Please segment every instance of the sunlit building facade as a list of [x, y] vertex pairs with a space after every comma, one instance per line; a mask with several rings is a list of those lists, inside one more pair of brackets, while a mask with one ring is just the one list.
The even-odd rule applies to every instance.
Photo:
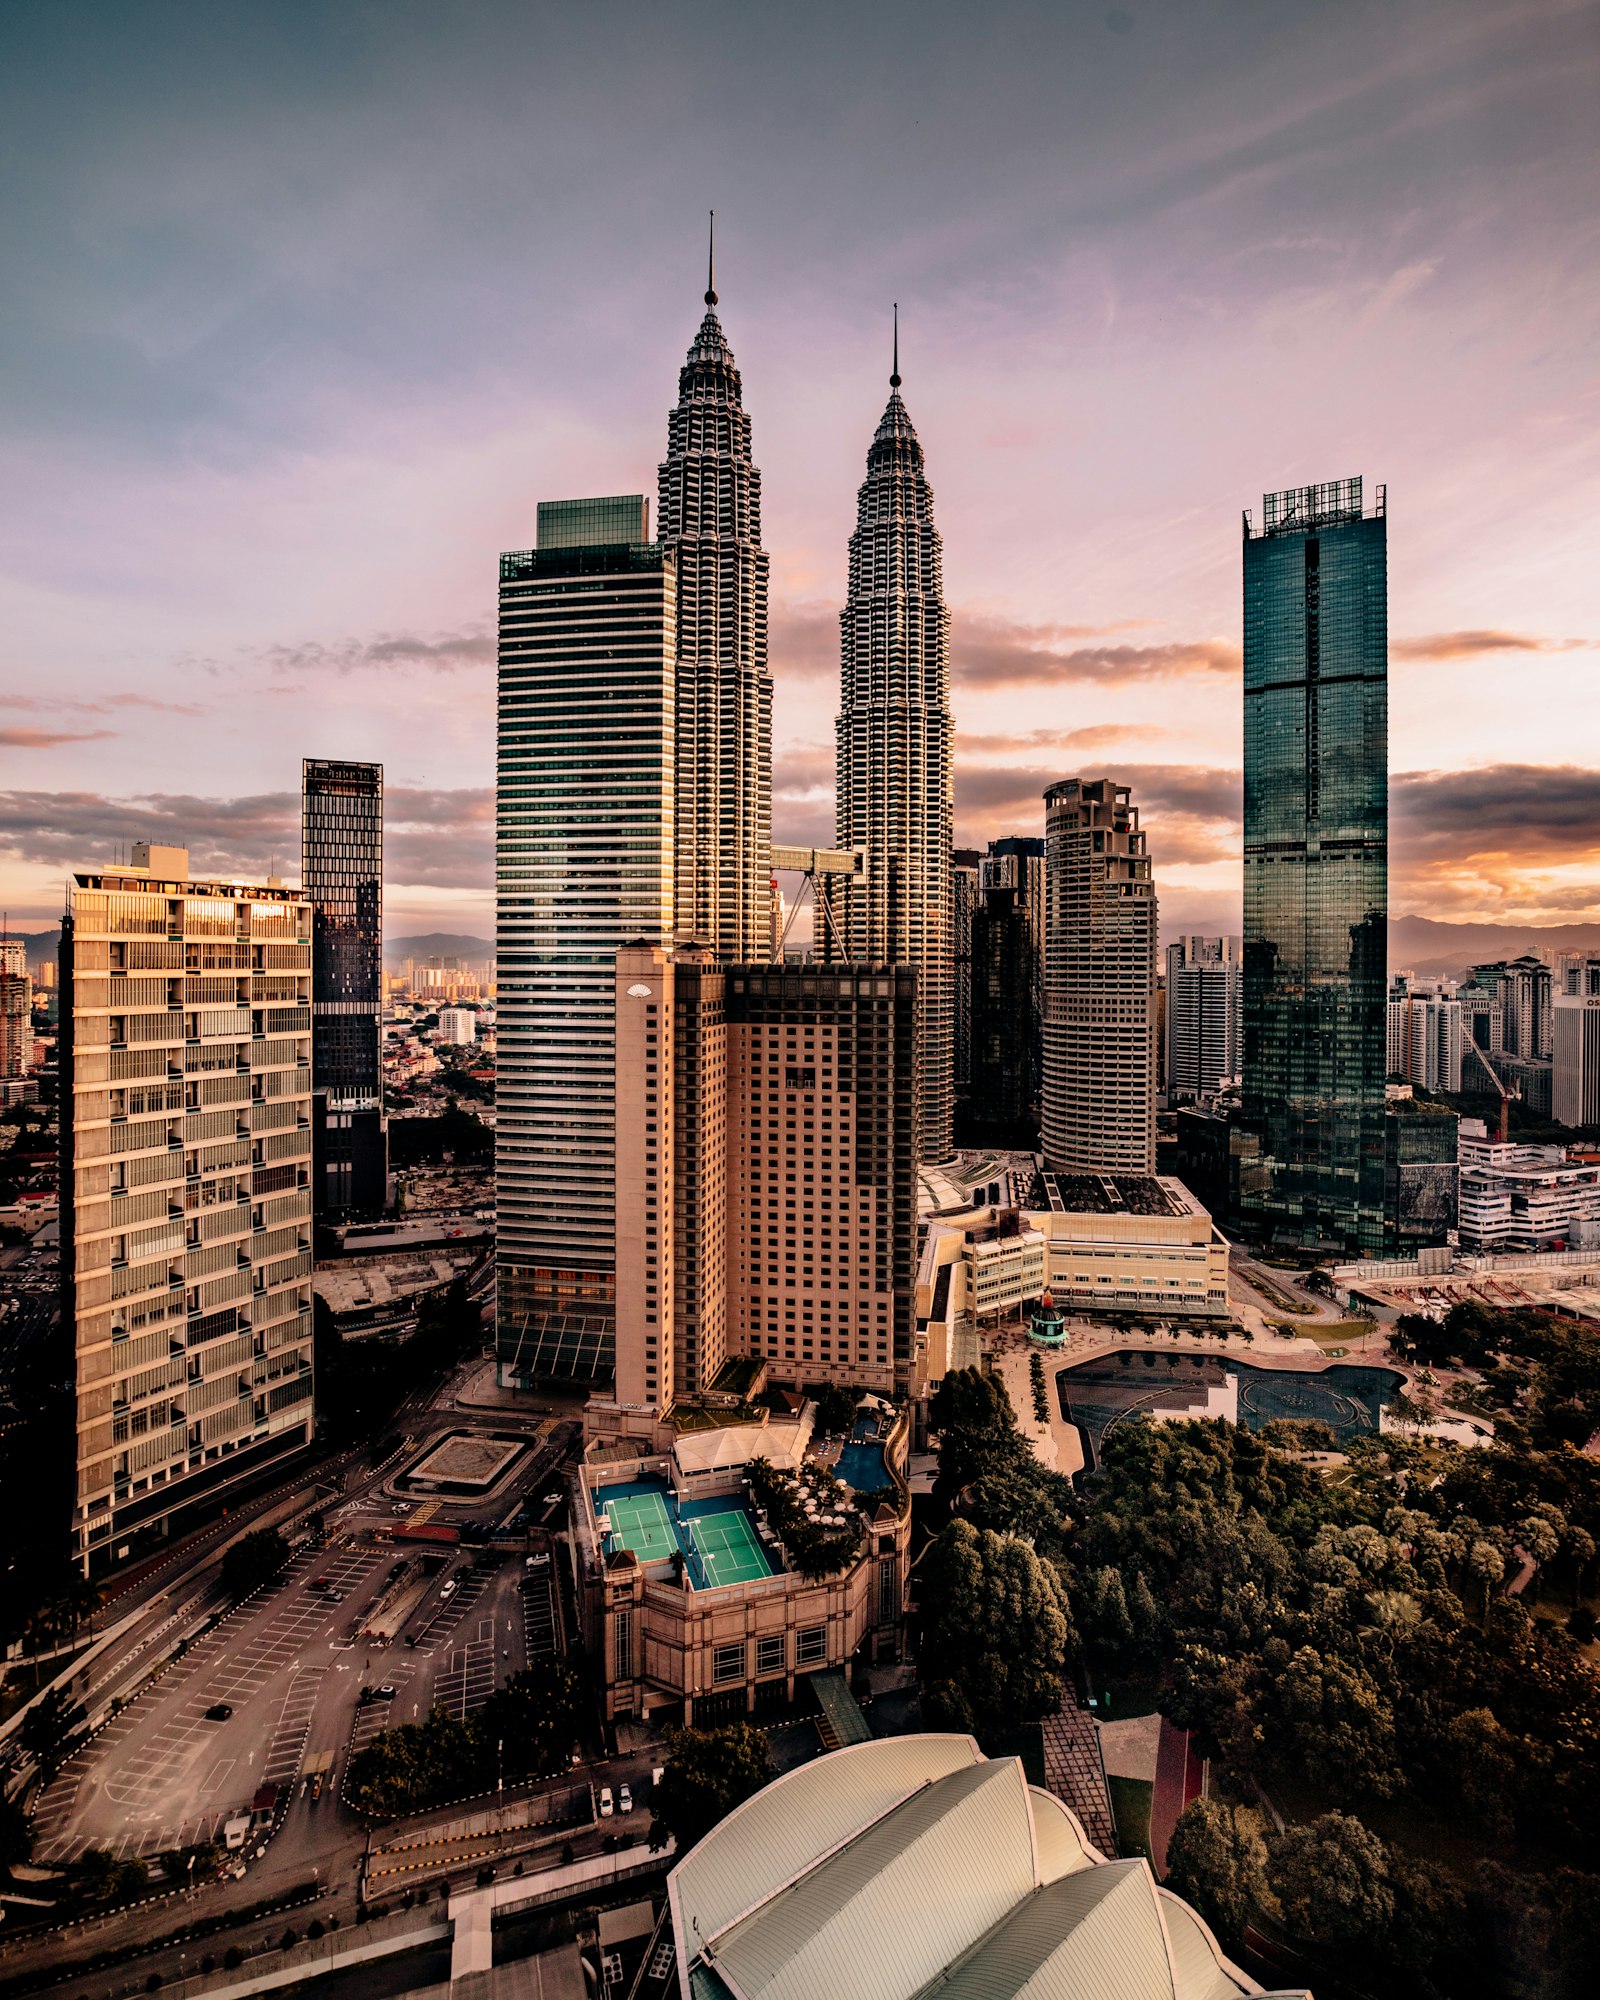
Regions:
[[300, 890], [191, 877], [186, 850], [135, 843], [132, 864], [72, 874], [63, 932], [61, 1065], [63, 1318], [73, 1351], [77, 1436], [73, 1547], [86, 1575], [111, 1567], [170, 1533], [190, 1509], [259, 1474], [312, 1436], [312, 908]]
[[897, 366], [888, 403], [869, 451], [850, 548], [848, 599], [842, 615], [841, 707], [837, 722], [836, 845], [866, 851], [865, 881], [851, 883], [838, 902], [840, 938], [833, 953], [851, 962], [908, 966], [918, 978], [919, 1044], [917, 1101], [919, 1158], [932, 1161], [947, 1159], [952, 1147], [956, 1031], [952, 864], [951, 717], [949, 703], [949, 615], [942, 595], [942, 551], [922, 449], [900, 394]]
[[1379, 1252], [1384, 1244], [1387, 862], [1387, 643], [1385, 498], [1380, 486], [1372, 511], [1364, 511], [1361, 479], [1357, 478], [1266, 495], [1260, 529], [1244, 516], [1244, 1122], [1262, 1136], [1262, 1168], [1241, 1221], [1254, 1234], [1292, 1243]]
[[497, 802], [497, 1345], [502, 1381], [518, 1387], [542, 1380], [605, 1381], [613, 1372], [615, 1299], [613, 965], [617, 949], [630, 939], [662, 939], [673, 927], [676, 595], [674, 557], [648, 537], [648, 502], [639, 495], [540, 503], [537, 548], [501, 558]]

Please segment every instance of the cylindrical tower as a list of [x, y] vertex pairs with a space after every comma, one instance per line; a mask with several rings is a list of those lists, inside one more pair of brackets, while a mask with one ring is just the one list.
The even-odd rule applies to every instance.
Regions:
[[949, 618], [942, 596], [942, 551], [920, 444], [901, 399], [897, 346], [891, 396], [869, 451], [849, 557], [849, 592], [841, 618], [841, 709], [837, 723], [837, 844], [866, 849], [866, 881], [836, 899], [839, 936], [834, 946], [850, 961], [907, 965], [918, 974], [917, 1138], [919, 1159], [944, 1160], [952, 1149], [954, 1018], [951, 864], [952, 826]]
[[1154, 1170], [1155, 1110], [1155, 1016], [1157, 904], [1146, 842], [1128, 787], [1109, 779], [1071, 779], [1046, 791], [1044, 1050], [1042, 1141], [1047, 1170], [1151, 1174]]

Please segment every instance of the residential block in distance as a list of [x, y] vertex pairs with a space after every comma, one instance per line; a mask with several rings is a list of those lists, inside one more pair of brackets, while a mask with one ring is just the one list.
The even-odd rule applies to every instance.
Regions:
[[172, 1532], [184, 1516], [308, 1442], [313, 1428], [312, 1271], [312, 906], [299, 889], [192, 877], [186, 850], [136, 842], [131, 864], [73, 872], [63, 927], [61, 1061], [63, 1322], [73, 1345], [77, 1443], [72, 1548], [86, 1575], [104, 1571]]

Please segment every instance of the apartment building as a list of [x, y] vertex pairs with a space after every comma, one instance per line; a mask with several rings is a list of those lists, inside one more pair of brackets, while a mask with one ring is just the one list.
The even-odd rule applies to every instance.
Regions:
[[73, 1552], [87, 1575], [109, 1568], [171, 1532], [179, 1517], [308, 1442], [313, 1426], [311, 1283], [311, 905], [293, 888], [191, 877], [186, 850], [139, 843], [130, 865], [73, 873], [63, 930], [61, 1067], [63, 1319], [72, 1336], [76, 1389], [76, 1488], [72, 1525]]

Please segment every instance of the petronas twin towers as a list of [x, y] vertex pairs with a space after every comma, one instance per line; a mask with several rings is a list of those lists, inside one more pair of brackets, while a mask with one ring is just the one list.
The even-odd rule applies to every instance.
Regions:
[[[642, 941], [696, 941], [726, 964], [760, 964], [771, 956], [772, 683], [768, 669], [768, 558], [761, 544], [761, 488], [737, 364], [719, 322], [713, 275], [701, 324], [683, 365], [659, 477], [654, 539], [643, 495], [539, 503], [537, 547], [501, 556], [496, 874], [499, 1047], [496, 1120], [498, 1341], [504, 1381], [598, 1379], [609, 1371], [616, 1286], [614, 965], [619, 948]], [[819, 914], [818, 952], [832, 960], [909, 967], [918, 974], [916, 1141], [920, 1159], [941, 1160], [951, 1152], [953, 1033], [948, 617], [923, 455], [900, 394], [897, 339], [891, 397], [871, 445], [850, 552], [837, 729], [837, 845], [861, 856]]]
[[[954, 1022], [951, 855], [953, 832], [948, 614], [942, 595], [942, 553], [921, 446], [901, 396], [897, 319], [889, 400], [870, 447], [849, 552], [848, 595], [841, 617], [841, 700], [836, 726], [836, 845], [865, 853], [863, 878], [834, 878], [817, 949], [828, 958], [910, 966], [918, 973], [920, 1034], [918, 1125], [920, 1158], [943, 1160], [952, 1147]], [[658, 536], [677, 553], [676, 931], [709, 944], [723, 960], [756, 959], [765, 953], [771, 849], [771, 682], [767, 669], [767, 556], [760, 544], [760, 484], [738, 368], [717, 317], [713, 284], [703, 322], [683, 368], [659, 479]]]

